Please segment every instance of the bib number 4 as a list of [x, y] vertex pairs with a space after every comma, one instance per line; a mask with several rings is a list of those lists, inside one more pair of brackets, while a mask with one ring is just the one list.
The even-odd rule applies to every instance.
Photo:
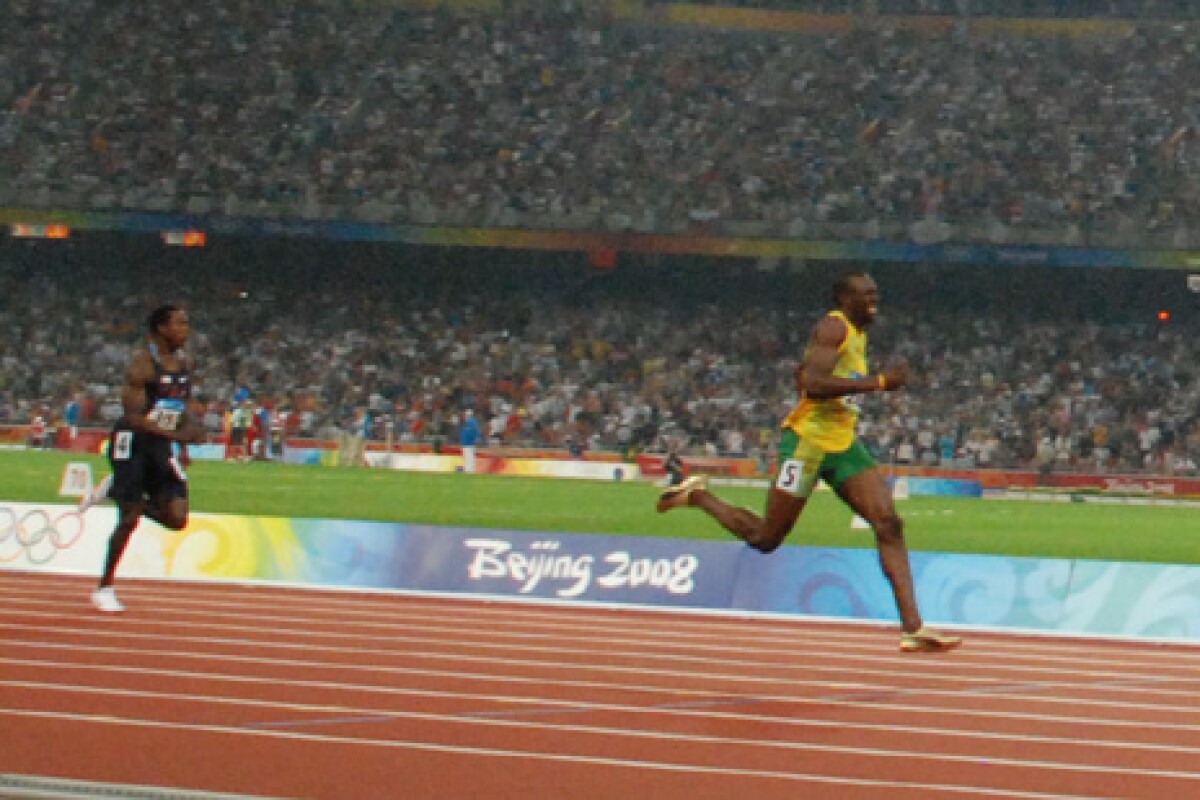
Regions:
[[111, 444], [112, 452], [112, 457], [114, 461], [122, 461], [129, 460], [132, 453], [133, 434], [131, 431], [123, 430], [117, 432]]

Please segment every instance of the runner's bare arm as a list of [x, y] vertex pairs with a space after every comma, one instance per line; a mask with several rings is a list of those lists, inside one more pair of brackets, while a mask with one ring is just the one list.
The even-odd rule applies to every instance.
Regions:
[[839, 357], [839, 350], [848, 332], [846, 322], [831, 316], [821, 320], [814, 329], [804, 364], [803, 381], [807, 395], [815, 399], [830, 399], [847, 395], [902, 389], [907, 381], [906, 366], [898, 365], [878, 374], [857, 378], [838, 377], [832, 374]]

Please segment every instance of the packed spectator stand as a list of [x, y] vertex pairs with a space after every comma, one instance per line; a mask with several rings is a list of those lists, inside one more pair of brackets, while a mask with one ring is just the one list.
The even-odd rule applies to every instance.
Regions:
[[[745, 2], [728, 6], [853, 16], [849, 28], [812, 31], [728, 30], [663, 24], [650, 3], [642, 19], [611, 18], [608, 3], [512, 3], [501, 13], [320, 0], [285, 4], [12, 0], [0, 23], [0, 206], [439, 225], [934, 242], [945, 240], [1187, 248], [1200, 241], [1196, 117], [1200, 72], [1192, 3], [946, 0]], [[630, 262], [602, 277], [570, 255], [317, 247], [248, 243], [217, 257], [166, 255], [116, 237], [110, 243], [8, 243], [0, 254], [0, 323], [13, 334], [0, 344], [0, 422], [22, 423], [80, 400], [86, 424], [103, 424], [120, 412], [115, 385], [150, 303], [182, 298], [193, 312], [203, 400], [213, 430], [238, 388], [250, 386], [257, 401], [292, 408], [305, 435], [347, 429], [366, 409], [400, 441], [451, 441], [464, 409], [475, 409], [491, 443], [635, 451], [681, 441], [687, 452], [770, 458], [778, 418], [794, 398], [791, 373], [811, 324], [828, 303], [829, 272], [847, 265], [769, 265]], [[1189, 363], [1199, 324], [1182, 280], [1087, 274], [1083, 292], [1068, 278], [873, 264], [893, 308], [874, 337], [876, 355], [904, 354], [921, 378], [910, 392], [869, 401], [863, 436], [882, 460], [913, 463], [1193, 474], [1200, 456], [1200, 376]], [[1090, 17], [1127, 23], [1083, 37], [974, 26], [981, 15], [1011, 16], [1014, 10], [1059, 21], [1085, 6]], [[1151, 309], [1168, 299], [1182, 304], [1170, 324], [1158, 323]], [[948, 27], [920, 27], [881, 10], [921, 20], [948, 14]]]
[[[792, 374], [812, 324], [829, 306], [830, 277], [853, 265], [815, 264], [763, 272], [757, 264], [688, 259], [626, 259], [613, 271], [589, 267], [580, 255], [510, 251], [248, 241], [230, 252], [138, 252], [136, 247], [47, 242], [7, 247], [0, 258], [0, 324], [14, 333], [0, 345], [0, 421], [25, 423], [45, 407], [58, 419], [73, 398], [85, 406], [83, 425], [106, 425], [119, 413], [118, 383], [131, 348], [143, 342], [146, 309], [167, 298], [183, 301], [192, 313], [201, 410], [215, 435], [238, 389], [248, 388], [256, 403], [294, 411], [293, 434], [323, 437], [354, 429], [369, 410], [375, 439], [407, 443], [455, 442], [465, 409], [476, 411], [488, 445], [661, 452], [674, 443], [690, 454], [772, 458], [778, 420], [795, 398]], [[1085, 282], [1072, 270], [874, 265], [884, 296], [883, 320], [871, 334], [876, 367], [903, 357], [915, 375], [910, 391], [867, 398], [863, 437], [881, 459], [896, 463], [1194, 475], [1200, 454], [1200, 375], [1192, 354], [1200, 328], [1200, 298], [1185, 291], [1182, 275], [1135, 275], [1129, 270], [1089, 271]], [[1159, 303], [1176, 310], [1169, 321], [1156, 318]]]
[[[1196, 123], [1200, 68], [1190, 4], [1097, 3], [1114, 26], [1080, 35], [977, 26], [978, 16], [948, 16], [949, 27], [910, 26], [959, 3], [907, 1], [911, 16], [853, 15], [846, 30], [732, 30], [661, 24], [652, 10], [635, 20], [609, 17], [610, 3], [514, 3], [503, 13], [456, 10], [448, 5], [433, 11], [333, 0], [278, 4], [233, 0], [117, 3], [100, 0], [13, 0], [0, 22], [0, 205], [341, 219], [402, 223], [681, 232], [700, 224], [734, 234], [933, 241], [944, 239], [1175, 246], [1200, 241]], [[1018, 5], [1064, 14], [1084, 3], [975, 3], [965, 6], [990, 14]], [[837, 11], [836, 4], [797, 2], [800, 9]]]

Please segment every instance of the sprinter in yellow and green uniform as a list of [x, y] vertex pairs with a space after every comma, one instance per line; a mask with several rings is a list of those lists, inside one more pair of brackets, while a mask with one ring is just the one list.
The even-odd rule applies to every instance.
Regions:
[[[795, 496], [809, 497], [819, 478], [836, 488], [855, 475], [877, 466], [871, 455], [855, 437], [860, 408], [851, 395], [817, 398], [802, 389], [800, 400], [782, 424], [776, 485]], [[829, 312], [828, 318], [839, 320], [845, 333], [837, 352], [837, 360], [831, 372], [833, 377], [859, 381], [867, 376], [866, 348], [867, 340], [865, 332], [848, 319], [842, 310]], [[802, 366], [809, 362], [814, 345], [811, 341], [805, 352]], [[882, 385], [877, 377], [874, 389], [882, 390]]]
[[949, 650], [961, 645], [961, 639], [926, 628], [919, 613], [901, 519], [895, 509], [891, 491], [875, 461], [855, 437], [859, 410], [854, 398], [863, 393], [901, 390], [907, 383], [907, 368], [901, 365], [873, 375], [868, 371], [865, 329], [876, 320], [880, 293], [874, 280], [863, 272], [853, 272], [836, 281], [833, 288], [834, 309], [816, 323], [795, 378], [800, 400], [783, 422], [779, 463], [768, 497], [765, 516], [729, 504], [707, 490], [705, 476], [696, 475], [662, 493], [656, 506], [661, 513], [678, 507], [699, 507], [735, 535], [764, 554], [776, 550], [793, 529], [819, 478], [825, 481], [852, 510], [866, 520], [874, 531], [883, 571], [892, 588], [902, 625], [900, 648], [908, 652]]

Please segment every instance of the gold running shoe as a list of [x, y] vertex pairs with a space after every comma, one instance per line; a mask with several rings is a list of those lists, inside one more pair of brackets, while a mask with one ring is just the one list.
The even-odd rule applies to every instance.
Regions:
[[707, 488], [707, 477], [702, 475], [695, 475], [686, 479], [679, 484], [669, 488], [662, 492], [656, 506], [658, 512], [662, 513], [674, 508], [687, 505], [692, 492]]
[[902, 634], [900, 645], [900, 649], [905, 652], [943, 652], [955, 649], [963, 643], [961, 638], [940, 633], [923, 625], [917, 632]]

